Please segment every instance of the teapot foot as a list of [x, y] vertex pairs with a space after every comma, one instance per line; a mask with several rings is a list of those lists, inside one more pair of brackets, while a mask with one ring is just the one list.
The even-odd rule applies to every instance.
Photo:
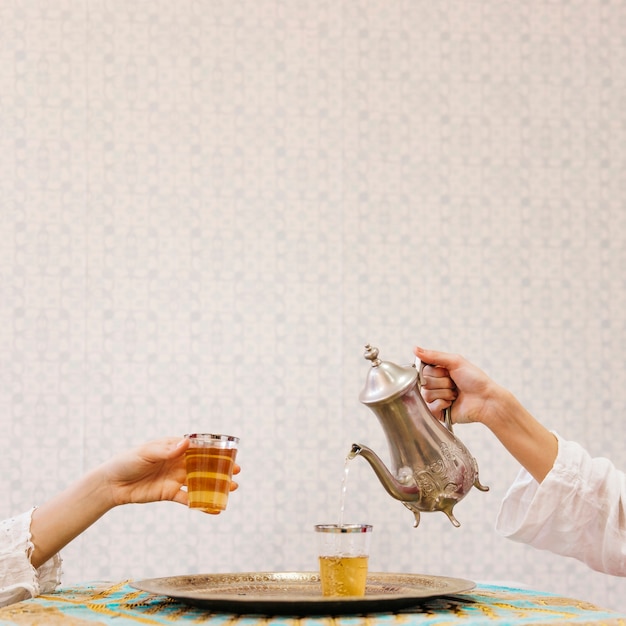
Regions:
[[490, 490], [489, 486], [485, 486], [481, 484], [479, 479], [477, 475], [472, 485], [481, 491], [486, 492]]
[[420, 521], [420, 511], [412, 505], [414, 503], [403, 501], [402, 500], [402, 504], [414, 514], [415, 521], [414, 524], [414, 528], [418, 528]]
[[452, 511], [452, 506], [448, 509], [445, 508], [441, 510], [447, 515], [453, 525], [458, 528], [462, 524], [457, 520]]

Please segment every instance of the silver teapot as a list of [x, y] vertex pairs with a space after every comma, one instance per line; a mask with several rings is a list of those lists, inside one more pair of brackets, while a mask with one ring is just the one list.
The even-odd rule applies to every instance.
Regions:
[[359, 396], [361, 402], [370, 407], [380, 421], [388, 440], [392, 466], [392, 472], [370, 448], [361, 444], [353, 444], [347, 458], [353, 458], [359, 455], [369, 462], [387, 492], [415, 514], [415, 527], [419, 526], [420, 512], [443, 511], [455, 527], [461, 526], [453, 513], [453, 508], [473, 486], [482, 491], [490, 489], [480, 484], [477, 463], [462, 442], [453, 434], [449, 408], [444, 414], [443, 423], [431, 413], [421, 394], [421, 363], [419, 371], [415, 365], [404, 367], [378, 359], [379, 350], [367, 344], [365, 348], [365, 359], [372, 361], [365, 385]]

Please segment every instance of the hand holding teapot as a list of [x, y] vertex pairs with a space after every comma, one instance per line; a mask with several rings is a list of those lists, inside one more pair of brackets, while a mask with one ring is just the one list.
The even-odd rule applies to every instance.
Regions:
[[389, 494], [400, 501], [415, 514], [415, 527], [419, 526], [421, 512], [441, 511], [446, 514], [454, 526], [461, 526], [453, 513], [453, 508], [469, 491], [473, 486], [482, 491], [489, 490], [479, 482], [477, 463], [462, 442], [453, 434], [449, 408], [444, 411], [444, 423], [440, 422], [430, 411], [421, 394], [420, 373], [415, 365], [404, 367], [378, 359], [379, 350], [367, 344], [365, 348], [365, 359], [371, 362], [365, 385], [358, 398], [375, 413], [387, 437], [392, 467], [390, 471], [375, 452], [362, 444], [353, 444], [348, 457], [362, 456], [370, 465]]

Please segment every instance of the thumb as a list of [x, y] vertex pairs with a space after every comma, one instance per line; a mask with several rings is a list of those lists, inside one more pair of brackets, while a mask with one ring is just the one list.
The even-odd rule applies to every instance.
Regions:
[[427, 350], [421, 347], [417, 346], [414, 349], [414, 354], [424, 363], [430, 365], [434, 365], [450, 369], [450, 367], [454, 365], [454, 355], [448, 353], [431, 350]]
[[171, 459], [177, 458], [185, 453], [189, 446], [189, 442], [188, 438], [182, 438], [179, 440], [172, 438], [169, 442], [169, 449], [167, 453], [166, 458]]

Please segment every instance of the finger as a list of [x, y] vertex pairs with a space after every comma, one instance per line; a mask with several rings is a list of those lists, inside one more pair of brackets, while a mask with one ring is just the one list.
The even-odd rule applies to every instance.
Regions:
[[443, 367], [431, 364], [424, 364], [422, 371], [422, 375], [426, 377], [440, 378], [443, 377], [449, 377], [450, 375], [447, 369]]
[[422, 396], [428, 404], [438, 401], [447, 402], [449, 406], [458, 396], [456, 389], [448, 388], [429, 389], [423, 388], [422, 391]]
[[428, 407], [431, 412], [435, 417], [441, 421], [443, 421], [443, 411], [451, 406], [452, 402], [441, 399], [437, 399], [430, 403], [429, 403]]
[[174, 456], [181, 454], [187, 450], [190, 444], [190, 440], [186, 437], [178, 439], [173, 439], [175, 454]]
[[448, 388], [453, 389], [455, 388], [455, 384], [446, 369], [433, 366], [427, 366], [431, 369], [427, 371], [425, 367], [422, 376], [422, 387], [433, 389], [444, 389]]
[[430, 350], [426, 350], [417, 346], [414, 349], [414, 353], [423, 363], [432, 364], [436, 364], [451, 370], [458, 364], [460, 357], [454, 354]]
[[233, 467], [233, 472], [231, 472], [235, 475], [240, 473], [241, 469], [241, 468], [239, 465], [235, 463]]
[[230, 486], [230, 491], [234, 491], [234, 490], [238, 489], [239, 485], [237, 482], [233, 481], [231, 481]]
[[174, 502], [180, 503], [181, 504], [185, 506], [188, 506], [189, 499], [188, 498], [188, 494], [186, 490], [182, 490], [177, 491], [177, 492], [172, 500]]
[[189, 446], [189, 440], [185, 438], [175, 437], [165, 437], [163, 438], [149, 441], [138, 449], [139, 455], [150, 461], [158, 461], [162, 459], [172, 460], [182, 456]]

